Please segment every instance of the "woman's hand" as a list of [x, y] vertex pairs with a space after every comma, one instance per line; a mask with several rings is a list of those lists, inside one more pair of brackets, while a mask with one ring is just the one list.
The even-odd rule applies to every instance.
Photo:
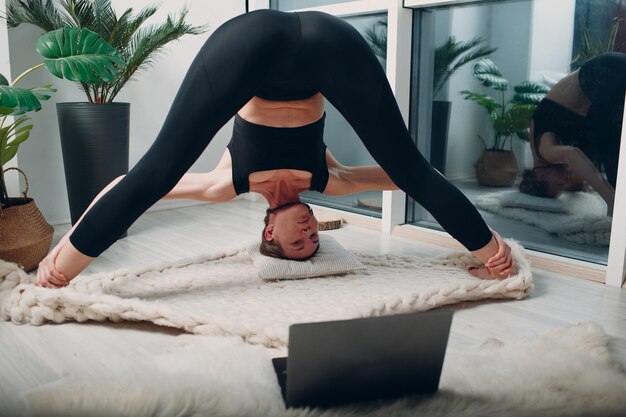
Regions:
[[516, 264], [511, 255], [511, 249], [509, 246], [501, 237], [497, 232], [493, 231], [492, 232], [498, 246], [497, 252], [488, 259], [484, 266], [476, 267], [470, 267], [469, 270], [470, 274], [478, 278], [485, 279], [498, 279], [496, 280], [506, 279], [517, 272]]
[[46, 256], [39, 264], [35, 285], [40, 287], [55, 288], [60, 288], [68, 285], [69, 281], [65, 276], [56, 269], [55, 264], [57, 256], [60, 251], [60, 247], [57, 247]]

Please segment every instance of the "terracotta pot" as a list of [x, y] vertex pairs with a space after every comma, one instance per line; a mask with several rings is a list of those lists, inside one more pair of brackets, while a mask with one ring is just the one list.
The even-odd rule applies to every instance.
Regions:
[[485, 186], [502, 187], [511, 186], [515, 181], [517, 177], [517, 165], [515, 157], [511, 151], [491, 150], [485, 150], [479, 159], [475, 162], [476, 176], [479, 184]]

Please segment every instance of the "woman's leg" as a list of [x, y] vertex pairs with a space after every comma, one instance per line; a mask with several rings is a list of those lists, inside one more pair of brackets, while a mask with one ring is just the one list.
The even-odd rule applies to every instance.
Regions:
[[299, 33], [298, 18], [294, 15], [266, 10], [242, 15], [228, 21], [213, 33], [199, 52], [188, 71], [159, 134], [154, 143], [123, 180], [97, 202], [86, 214], [69, 239], [82, 254], [95, 257], [105, 250], [143, 213], [170, 190], [201, 154], [218, 130], [254, 95], [254, 91], [261, 85], [267, 72], [268, 65], [296, 48], [295, 35]]
[[624, 104], [616, 106], [610, 110], [610, 116], [608, 122], [607, 137], [603, 139], [606, 141], [606, 146], [603, 153], [603, 163], [608, 182], [616, 189], [617, 174], [622, 132], [622, 121], [624, 109]]
[[303, 48], [301, 55], [301, 64], [322, 94], [338, 109], [354, 129], [370, 153], [398, 187], [402, 189], [432, 214], [446, 231], [471, 251], [485, 247], [492, 240], [492, 233], [476, 209], [462, 193], [428, 163], [420, 153], [409, 135], [383, 69], [365, 40], [351, 25], [334, 17], [318, 12], [300, 12]]

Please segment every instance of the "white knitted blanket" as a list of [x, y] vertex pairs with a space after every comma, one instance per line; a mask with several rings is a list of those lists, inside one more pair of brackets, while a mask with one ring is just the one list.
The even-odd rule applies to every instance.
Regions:
[[[501, 191], [482, 195], [474, 201], [478, 207], [501, 216], [521, 221], [528, 224], [536, 226], [550, 233], [556, 234], [563, 239], [580, 244], [600, 246], [608, 246], [610, 241], [611, 223], [611, 217], [606, 216], [606, 204], [596, 193], [578, 192], [565, 192], [558, 198], [567, 210], [566, 214], [540, 210], [540, 206], [533, 210], [517, 207], [507, 207], [502, 203], [513, 193], [520, 194], [519, 198], [524, 198], [522, 194], [516, 191]], [[532, 196], [525, 196], [534, 203], [541, 198]]]
[[80, 276], [63, 289], [48, 289], [33, 286], [34, 275], [27, 275], [14, 264], [0, 261], [0, 307], [3, 318], [19, 324], [39, 324], [72, 320], [150, 321], [162, 325], [180, 328], [193, 333], [215, 335], [238, 335], [250, 343], [278, 347], [287, 344], [289, 326], [294, 323], [354, 318], [412, 311], [422, 311], [463, 301], [486, 299], [520, 299], [526, 297], [533, 288], [530, 266], [520, 245], [509, 240], [518, 266], [518, 274], [502, 281], [475, 279], [465, 269], [477, 262], [469, 252], [455, 252], [437, 259], [389, 255], [358, 254], [359, 259], [367, 268], [343, 275], [290, 281], [266, 282], [260, 279], [251, 260], [241, 245], [222, 252], [134, 271], [120, 270], [114, 272]]

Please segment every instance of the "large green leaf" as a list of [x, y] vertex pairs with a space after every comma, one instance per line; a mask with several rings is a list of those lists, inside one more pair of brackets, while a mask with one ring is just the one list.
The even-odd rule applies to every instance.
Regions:
[[37, 111], [41, 109], [41, 103], [35, 94], [29, 90], [24, 88], [0, 85], [0, 114], [12, 114], [17, 115], [32, 111]]
[[535, 109], [536, 105], [524, 104], [522, 105], [515, 105], [495, 120], [493, 124], [494, 130], [498, 133], [504, 136], [509, 136], [525, 129], [529, 126], [530, 120]]
[[542, 84], [529, 81], [525, 81], [520, 84], [514, 87], [516, 93], [513, 98], [514, 103], [527, 104], [538, 104], [545, 96], [549, 92], [549, 88]]
[[32, 88], [29, 90], [40, 100], [47, 100], [51, 98], [51, 97], [48, 93], [56, 92], [57, 90], [58, 89], [54, 88], [52, 84], [49, 84], [44, 86]]
[[48, 70], [57, 77], [75, 81], [96, 84], [114, 81], [118, 76], [118, 67], [124, 65], [124, 60], [120, 52], [107, 43], [96, 33], [84, 28], [65, 27], [65, 28], [50, 32], [39, 38], [36, 45], [36, 51], [46, 58], [44, 63]]
[[0, 85], [8, 86], [9, 84], [8, 80], [1, 74], [0, 75]]
[[494, 62], [487, 58], [483, 58], [474, 65], [473, 75], [482, 82], [484, 86], [491, 87], [500, 91], [506, 91], [509, 87], [509, 83], [507, 79], [503, 78], [500, 69], [496, 66]]
[[6, 126], [0, 129], [0, 165], [4, 165], [12, 159], [16, 154], [20, 144], [28, 139], [32, 128], [32, 124], [24, 124], [30, 119], [26, 117], [20, 117], [12, 125]]
[[490, 115], [502, 106], [492, 97], [485, 94], [473, 92], [467, 90], [463, 90], [459, 93], [467, 100], [471, 100], [484, 107]]

